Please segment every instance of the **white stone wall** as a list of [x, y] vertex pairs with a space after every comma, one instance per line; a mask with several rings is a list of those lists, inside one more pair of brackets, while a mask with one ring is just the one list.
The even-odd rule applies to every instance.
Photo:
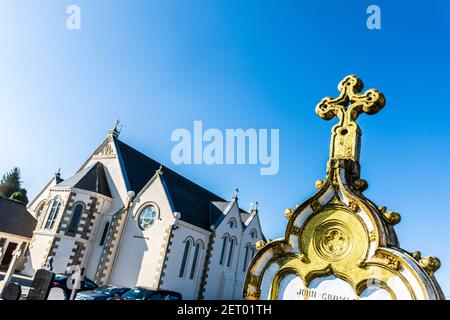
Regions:
[[[42, 267], [46, 260], [58, 227], [61, 218], [70, 193], [65, 191], [55, 190], [49, 187], [49, 190], [41, 194], [41, 202], [44, 201], [44, 197], [46, 194], [44, 210], [38, 220], [37, 225], [32, 238], [29, 251], [26, 260], [25, 268], [21, 273], [28, 275], [33, 275], [36, 270]], [[43, 229], [44, 224], [43, 223], [46, 219], [49, 212], [49, 206], [52, 200], [58, 196], [61, 198], [61, 203], [58, 211], [56, 220], [51, 230]], [[35, 202], [32, 207], [35, 211], [38, 209], [40, 202], [36, 201]], [[35, 215], [37, 212], [30, 209], [30, 212]]]
[[29, 250], [26, 258], [25, 267], [21, 273], [25, 275], [30, 276], [34, 275], [35, 271], [43, 266], [53, 239], [53, 235], [46, 233], [42, 234], [38, 233], [35, 233], [30, 244]]
[[[160, 288], [176, 291], [181, 293], [184, 299], [197, 299], [199, 293], [205, 262], [206, 252], [208, 245], [210, 232], [204, 230], [182, 221], [178, 221], [174, 230], [164, 270], [164, 275]], [[180, 271], [187, 241], [189, 244], [189, 248], [183, 275], [180, 278]], [[191, 278], [191, 273], [193, 266], [195, 251], [195, 247], [197, 243], [201, 243], [198, 256], [192, 279]]]
[[[209, 262], [205, 270], [205, 264], [211, 231], [198, 228], [174, 217], [174, 210], [164, 187], [164, 174], [156, 174], [140, 193], [136, 195], [122, 224], [116, 243], [112, 248], [110, 267], [105, 273], [106, 281], [112, 284], [132, 287], [139, 286], [172, 290], [182, 293], [184, 299], [197, 299], [201, 294], [206, 299], [240, 299], [245, 275], [244, 267], [245, 246], [248, 242], [253, 245], [262, 238], [258, 217], [254, 218], [245, 229], [242, 225], [237, 202], [233, 202], [222, 222], [214, 230], [215, 235]], [[129, 196], [114, 146], [112, 145], [112, 153], [107, 155], [93, 155], [84, 163], [82, 169], [99, 161], [104, 165], [106, 176], [113, 199], [78, 189], [61, 189], [54, 186], [54, 178], [30, 205], [29, 209], [33, 215], [44, 200], [47, 204], [39, 220], [30, 245], [29, 255], [24, 273], [30, 275], [43, 265], [49, 253], [55, 255], [53, 264], [55, 272], [64, 272], [77, 245], [76, 240], [84, 245], [81, 267], [85, 267], [85, 276], [94, 280], [102, 255], [103, 247], [99, 245], [106, 221], [111, 221], [113, 214], [125, 207], [127, 208]], [[66, 226], [70, 220], [70, 215], [61, 221], [71, 191], [76, 193], [72, 203], [83, 201], [87, 208], [91, 196], [97, 197], [100, 202], [98, 208], [100, 212], [91, 228], [88, 240], [81, 239], [79, 235], [73, 237], [57, 232], [60, 222]], [[48, 212], [48, 204], [56, 195], [60, 195], [62, 202], [52, 230], [45, 230], [40, 227]], [[139, 212], [149, 204], [155, 205], [159, 216], [147, 230], [141, 230], [138, 225]], [[228, 241], [222, 265], [220, 262], [224, 236], [235, 240], [232, 258], [228, 267], [230, 241]], [[180, 278], [180, 270], [187, 238], [192, 242], [184, 273]], [[202, 243], [193, 278], [190, 278], [196, 243]], [[207, 272], [205, 292], [200, 293], [203, 275]], [[249, 235], [254, 228], [258, 236], [253, 238]], [[52, 246], [55, 235], [58, 239], [57, 246]], [[233, 219], [234, 227], [229, 225]]]
[[[244, 227], [241, 222], [237, 202], [230, 208], [225, 217], [216, 229], [215, 234], [214, 243], [212, 251], [204, 294], [204, 299], [242, 299], [242, 290], [246, 272], [244, 271], [245, 249], [246, 244], [250, 243], [253, 247], [258, 240], [262, 239], [262, 235], [258, 215], [254, 215], [248, 225]], [[230, 246], [231, 242], [227, 240], [226, 250], [225, 250], [222, 265], [220, 262], [222, 254], [224, 238], [230, 239], [234, 237], [237, 241], [233, 251], [233, 256], [230, 264], [228, 267], [228, 260], [230, 253]], [[252, 230], [256, 230], [256, 234], [252, 239], [251, 234]], [[248, 265], [252, 255], [249, 253], [247, 264]], [[233, 220], [234, 227], [232, 229], [230, 223]]]
[[[111, 226], [111, 221], [113, 213], [109, 211], [101, 214], [96, 223], [94, 230], [95, 230], [91, 236], [91, 242], [89, 250], [89, 255], [85, 263], [85, 274], [88, 279], [94, 280], [98, 265], [99, 265], [103, 248], [100, 244], [101, 237], [105, 226], [106, 222], [110, 222], [110, 228]], [[106, 244], [106, 240], [104, 244]]]
[[[233, 299], [242, 299], [242, 292], [245, 279], [246, 273], [247, 268], [253, 256], [256, 252], [255, 245], [258, 240], [262, 240], [262, 233], [260, 228], [259, 219], [258, 215], [254, 215], [252, 219], [243, 232], [241, 242], [239, 257], [239, 264], [237, 265], [236, 280], [236, 284], [235, 289], [233, 295]], [[247, 244], [253, 248], [248, 251], [247, 261], [245, 261], [246, 249]]]
[[[168, 232], [175, 220], [172, 209], [164, 191], [162, 183], [159, 177], [158, 177], [144, 188], [142, 192], [136, 196], [133, 202], [133, 206], [128, 214], [122, 237], [120, 241], [117, 254], [116, 259], [110, 279], [110, 283], [117, 285], [129, 286], [131, 287], [136, 285], [154, 288], [158, 285], [160, 272], [162, 267]], [[149, 204], [154, 204], [158, 210], [158, 217], [150, 227], [144, 231], [139, 228], [138, 223], [138, 217], [142, 209]]]
[[[208, 274], [204, 296], [205, 299], [233, 299], [233, 293], [235, 289], [236, 267], [238, 263], [238, 254], [240, 250], [242, 229], [237, 203], [234, 203], [227, 213], [226, 216], [215, 231], [215, 238], [210, 261]], [[228, 266], [228, 262], [231, 242], [228, 240], [222, 264], [219, 263], [222, 255], [223, 241], [225, 237], [237, 239], [233, 251], [233, 256], [231, 260], [230, 266]], [[233, 220], [234, 227], [230, 228], [230, 221]]]

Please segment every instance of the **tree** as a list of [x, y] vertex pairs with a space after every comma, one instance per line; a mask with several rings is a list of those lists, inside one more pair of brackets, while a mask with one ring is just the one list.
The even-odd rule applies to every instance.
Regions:
[[19, 168], [16, 167], [11, 170], [12, 171], [5, 173], [0, 181], [0, 196], [1, 196], [22, 202], [26, 205], [28, 202], [27, 193], [26, 189], [22, 188], [22, 184], [20, 172]]
[[25, 189], [21, 188], [20, 190], [15, 192], [9, 197], [10, 199], [18, 201], [23, 203], [26, 204], [28, 203], [27, 192]]

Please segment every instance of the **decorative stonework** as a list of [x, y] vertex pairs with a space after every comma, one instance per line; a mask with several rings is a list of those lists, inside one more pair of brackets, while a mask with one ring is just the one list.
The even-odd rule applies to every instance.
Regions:
[[337, 98], [325, 97], [316, 107], [316, 113], [323, 119], [330, 120], [335, 117], [339, 117], [339, 123], [333, 128], [332, 139], [330, 150], [330, 159], [348, 159], [354, 161], [359, 161], [360, 141], [361, 131], [355, 121], [361, 113], [375, 114], [384, 107], [385, 103], [384, 95], [376, 89], [368, 89], [365, 93], [361, 93], [363, 86], [363, 82], [354, 75], [346, 76], [339, 84], [338, 87], [340, 94]]
[[81, 227], [81, 231], [79, 227], [77, 231], [76, 230], [77, 235], [78, 233], [82, 239], [89, 240], [95, 220], [100, 212], [99, 207], [100, 203], [96, 197], [91, 196], [87, 205], [86, 210], [86, 211], [82, 216], [80, 220], [79, 226]]
[[72, 250], [72, 253], [70, 257], [69, 256], [69, 261], [67, 265], [67, 267], [72, 266], [77, 266], [81, 265], [82, 260], [86, 249], [84, 243], [79, 241], [77, 241], [75, 242], [75, 246]]
[[47, 251], [48, 253], [44, 261], [46, 261], [51, 257], [55, 257], [57, 251], [59, 246], [59, 242], [61, 241], [61, 238], [55, 236], [51, 241], [48, 249], [46, 249], [46, 253]]
[[210, 267], [213, 250], [216, 238], [216, 233], [213, 229], [209, 236], [209, 239], [208, 244], [206, 248], [206, 255], [204, 263], [204, 271], [201, 278], [199, 289], [198, 299], [202, 300], [204, 297], [205, 292], [208, 280], [208, 276], [210, 271]]
[[362, 94], [363, 85], [361, 80], [354, 76], [348, 76], [341, 81], [338, 87], [341, 95], [337, 98], [325, 98], [316, 106], [316, 112], [322, 119], [329, 120], [336, 116], [340, 121], [333, 127], [330, 145], [330, 158], [328, 162], [326, 179], [316, 183], [317, 193], [288, 214], [288, 222], [284, 238], [277, 240], [257, 243], [258, 251], [248, 267], [242, 296], [247, 299], [298, 299], [303, 300], [326, 299], [444, 299], [443, 293], [434, 277], [434, 273], [440, 266], [440, 260], [434, 257], [421, 258], [420, 253], [409, 254], [401, 249], [393, 226], [400, 221], [400, 215], [383, 207], [378, 207], [361, 194], [369, 185], [360, 176], [359, 156], [361, 131], [355, 121], [361, 113], [374, 114], [383, 108], [385, 103], [384, 95], [373, 88]]
[[352, 248], [353, 242], [354, 240], [351, 232], [346, 225], [341, 223], [338, 221], [328, 221], [319, 226], [314, 235], [314, 246], [318, 253], [326, 260], [335, 261], [345, 258], [349, 253]]
[[112, 139], [110, 135], [98, 149], [97, 155], [101, 155], [99, 156], [105, 155], [103, 156], [113, 155], [114, 153], [114, 149], [112, 145]]

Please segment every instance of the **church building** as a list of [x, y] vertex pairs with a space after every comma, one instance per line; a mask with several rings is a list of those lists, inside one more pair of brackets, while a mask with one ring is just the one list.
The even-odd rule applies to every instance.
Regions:
[[173, 290], [181, 293], [184, 299], [240, 299], [247, 267], [255, 252], [255, 242], [265, 239], [261, 230], [257, 205], [248, 212], [239, 208], [237, 191], [231, 200], [225, 200], [143, 154], [118, 139], [119, 131], [116, 124], [103, 142], [72, 177], [63, 180], [58, 172], [29, 205], [28, 209], [37, 220], [26, 259], [24, 274], [30, 275], [50, 261], [53, 271], [57, 273], [73, 272], [76, 266], [80, 267], [84, 276], [95, 281], [98, 285], [111, 284], [121, 286], [143, 286], [148, 288]]

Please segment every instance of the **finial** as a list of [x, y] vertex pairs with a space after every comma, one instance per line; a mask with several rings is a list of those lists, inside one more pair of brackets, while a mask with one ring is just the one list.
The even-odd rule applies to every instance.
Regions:
[[56, 183], [58, 183], [62, 181], [61, 176], [61, 168], [58, 168], [57, 172], [55, 174]]
[[233, 199], [238, 200], [238, 195], [239, 189], [237, 188], [235, 188], [235, 192], [233, 198]]
[[255, 203], [251, 203], [250, 206], [250, 213], [254, 214], [258, 212], [258, 204], [259, 204], [257, 200]]
[[162, 174], [163, 172], [163, 167], [161, 163], [159, 167], [156, 171], [158, 174]]
[[122, 127], [122, 125], [119, 118], [117, 118], [114, 123], [114, 124], [113, 128], [109, 130], [109, 133], [113, 135], [114, 137], [118, 137], [119, 133], [120, 134]]
[[361, 130], [355, 122], [361, 113], [366, 113], [370, 115], [375, 114], [385, 106], [385, 99], [383, 94], [375, 89], [370, 89], [361, 94], [364, 84], [356, 75], [349, 75], [339, 83], [338, 88], [340, 95], [336, 98], [326, 97], [322, 99], [316, 107], [316, 112], [322, 119], [329, 120], [333, 119], [335, 116], [339, 118], [338, 124], [333, 127], [330, 148], [330, 159], [348, 159], [359, 163], [359, 157]]

